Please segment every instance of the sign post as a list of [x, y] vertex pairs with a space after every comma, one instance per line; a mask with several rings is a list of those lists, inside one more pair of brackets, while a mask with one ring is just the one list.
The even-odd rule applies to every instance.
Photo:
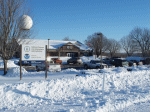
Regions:
[[20, 47], [20, 81], [22, 78], [22, 44]]
[[47, 63], [45, 62], [46, 60], [46, 47], [43, 45], [44, 46], [40, 45], [21, 45], [21, 49], [20, 60], [20, 81], [22, 77], [21, 70], [21, 65], [24, 64], [36, 64]]
[[47, 45], [44, 47], [46, 47], [46, 51], [45, 60], [46, 71], [45, 72], [45, 79], [47, 79]]

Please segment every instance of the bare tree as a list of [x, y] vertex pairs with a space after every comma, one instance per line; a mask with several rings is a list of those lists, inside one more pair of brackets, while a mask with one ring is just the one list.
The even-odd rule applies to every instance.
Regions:
[[62, 40], [65, 41], [69, 41], [70, 40], [69, 37], [66, 37]]
[[134, 45], [131, 38], [129, 37], [131, 36], [126, 36], [122, 37], [120, 41], [123, 49], [124, 49], [127, 54], [127, 56], [131, 56], [135, 50], [134, 47]]
[[109, 39], [108, 42], [108, 50], [110, 53], [111, 58], [112, 57], [115, 56], [116, 53], [120, 50], [121, 46], [118, 41], [117, 41], [114, 39]]
[[75, 39], [70, 39], [68, 36], [63, 39], [61, 40], [66, 41], [75, 41]]
[[90, 47], [93, 48], [94, 51], [97, 56], [101, 55], [101, 53], [105, 52], [107, 49], [108, 48], [107, 43], [107, 38], [101, 33], [95, 33], [87, 37], [87, 40], [85, 40], [85, 44]]
[[0, 0], [0, 36], [1, 46], [2, 58], [4, 62], [4, 75], [8, 74], [7, 73], [7, 61], [12, 58], [15, 52], [19, 49], [17, 41], [20, 39], [22, 39], [29, 38], [32, 33], [31, 33], [32, 31], [31, 30], [25, 31], [22, 29], [19, 19], [21, 16], [22, 15], [26, 13], [25, 11], [24, 4], [27, 2], [24, 0]]
[[134, 48], [139, 51], [143, 53], [142, 54], [143, 57], [148, 56], [150, 48], [150, 30], [145, 28], [144, 29], [136, 27], [137, 28], [135, 28], [131, 31], [129, 35], [133, 44], [134, 44]]

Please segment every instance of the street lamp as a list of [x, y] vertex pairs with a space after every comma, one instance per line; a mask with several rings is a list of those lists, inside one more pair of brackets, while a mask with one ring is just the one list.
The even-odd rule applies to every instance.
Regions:
[[[97, 33], [97, 35], [100, 35], [101, 39], [101, 44], [100, 48], [101, 52], [101, 65], [100, 69], [104, 68], [102, 66], [102, 38], [103, 34], [101, 33]], [[104, 88], [105, 78], [105, 74], [103, 74], [103, 80], [102, 93], [102, 100], [104, 96]]]
[[48, 48], [46, 52], [47, 52], [47, 59], [48, 61], [49, 59], [48, 55], [49, 56], [50, 56], [49, 51], [49, 40], [51, 39], [48, 39], [48, 47], [46, 48]]
[[48, 39], [48, 51], [49, 49], [49, 40], [51, 39]]
[[[48, 54], [49, 54], [49, 40], [51, 39], [48, 39]], [[48, 55], [48, 56], [49, 56], [49, 55]]]
[[101, 38], [100, 50], [101, 58], [101, 65], [100, 69], [102, 69], [102, 33], [97, 33], [97, 36], [98, 34]]
[[87, 52], [88, 58], [89, 61], [89, 53], [90, 49], [88, 48]]

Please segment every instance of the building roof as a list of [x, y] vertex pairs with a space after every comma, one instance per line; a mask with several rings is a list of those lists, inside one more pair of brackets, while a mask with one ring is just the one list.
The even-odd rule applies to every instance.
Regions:
[[[86, 45], [81, 43], [82, 42], [76, 41], [70, 41], [56, 40], [49, 40], [49, 47], [47, 48], [52, 49], [57, 49], [62, 46], [70, 42], [71, 43], [79, 48], [81, 49], [79, 50], [93, 50], [87, 46]], [[22, 43], [22, 45], [26, 44], [27, 45], [47, 45], [48, 47], [48, 40], [34, 39], [23, 39], [21, 40], [22, 41], [18, 40], [18, 44], [21, 45]]]

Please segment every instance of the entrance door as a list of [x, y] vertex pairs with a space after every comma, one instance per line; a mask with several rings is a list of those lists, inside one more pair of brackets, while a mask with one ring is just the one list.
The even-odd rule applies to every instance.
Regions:
[[75, 57], [75, 53], [67, 53], [67, 56], [70, 57]]
[[67, 56], [70, 57], [70, 53], [67, 53]]

